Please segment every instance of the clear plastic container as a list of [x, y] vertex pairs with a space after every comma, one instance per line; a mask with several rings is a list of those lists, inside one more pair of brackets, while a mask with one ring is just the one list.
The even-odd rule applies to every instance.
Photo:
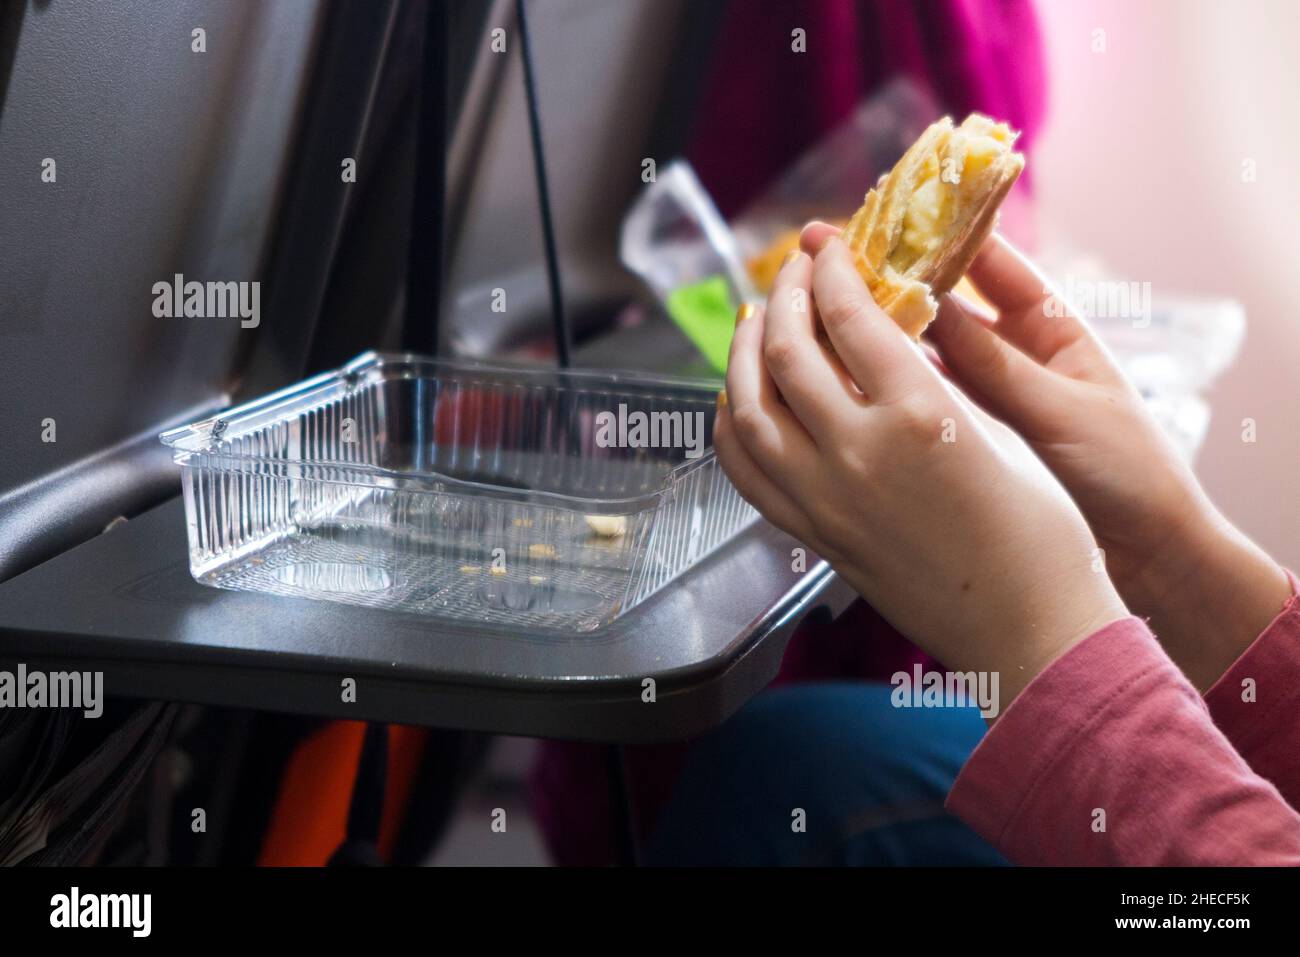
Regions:
[[757, 518], [720, 470], [711, 446], [717, 384], [628, 374], [507, 368], [369, 352], [339, 370], [161, 436], [182, 468], [191, 572], [201, 584], [373, 606], [514, 630], [593, 631], [637, 605]]

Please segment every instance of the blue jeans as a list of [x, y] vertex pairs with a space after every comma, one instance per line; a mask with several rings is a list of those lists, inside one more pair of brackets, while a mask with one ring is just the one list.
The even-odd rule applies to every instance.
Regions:
[[[785, 687], [763, 693], [693, 747], [673, 795], [644, 851], [645, 863], [663, 865], [1006, 865], [1006, 861], [987, 843], [943, 809], [943, 801], [959, 769], [986, 731], [984, 721], [973, 707], [896, 709], [890, 702], [891, 686], [880, 684], [813, 684]], [[795, 829], [802, 809], [805, 830]]]

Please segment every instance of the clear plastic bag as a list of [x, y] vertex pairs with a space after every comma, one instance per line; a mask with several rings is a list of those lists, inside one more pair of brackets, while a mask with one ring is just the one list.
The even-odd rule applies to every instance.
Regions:
[[734, 302], [757, 302], [761, 298], [747, 272], [734, 236], [688, 162], [676, 159], [662, 169], [634, 203], [625, 218], [621, 233], [620, 256], [625, 265], [642, 278], [661, 301], [665, 303], [675, 290], [719, 275], [726, 277]]

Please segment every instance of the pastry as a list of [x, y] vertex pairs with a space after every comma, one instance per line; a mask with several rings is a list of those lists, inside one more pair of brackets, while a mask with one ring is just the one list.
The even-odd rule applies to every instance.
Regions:
[[[776, 277], [789, 253], [800, 248], [800, 238], [803, 228], [793, 228], [780, 232], [761, 252], [747, 260], [746, 267], [751, 279], [759, 291], [765, 295], [770, 293]], [[827, 223], [842, 228], [846, 221], [843, 217], [836, 219], [825, 219]]]
[[1004, 124], [973, 113], [958, 127], [946, 116], [929, 127], [886, 175], [882, 176], [842, 232], [842, 238], [856, 254], [858, 268], [877, 303], [914, 340], [936, 315], [936, 297], [951, 290], [960, 280], [996, 221], [998, 208], [1024, 167], [1024, 157], [1011, 149], [1018, 134]]
[[765, 295], [769, 292], [786, 257], [791, 251], [799, 248], [800, 229], [795, 228], [783, 231], [776, 237], [759, 253], [746, 261], [746, 268], [757, 289]]

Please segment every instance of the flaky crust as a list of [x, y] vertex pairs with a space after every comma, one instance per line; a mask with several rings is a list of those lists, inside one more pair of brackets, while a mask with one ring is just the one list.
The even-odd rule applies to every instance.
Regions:
[[[867, 194], [861, 207], [843, 230], [842, 237], [856, 255], [858, 268], [877, 302], [911, 338], [918, 338], [938, 310], [935, 297], [949, 291], [961, 278], [996, 223], [998, 209], [1023, 169], [1024, 158], [1010, 149], [1016, 135], [1002, 125], [975, 113], [964, 121], [956, 137], [952, 120], [947, 116], [927, 128], [892, 169]], [[905, 216], [917, 188], [933, 173], [936, 162], [963, 171], [957, 182], [942, 181], [950, 205], [936, 245], [900, 271], [889, 262], [903, 238]], [[971, 137], [996, 140], [1001, 148], [986, 165], [967, 172], [965, 151]]]

